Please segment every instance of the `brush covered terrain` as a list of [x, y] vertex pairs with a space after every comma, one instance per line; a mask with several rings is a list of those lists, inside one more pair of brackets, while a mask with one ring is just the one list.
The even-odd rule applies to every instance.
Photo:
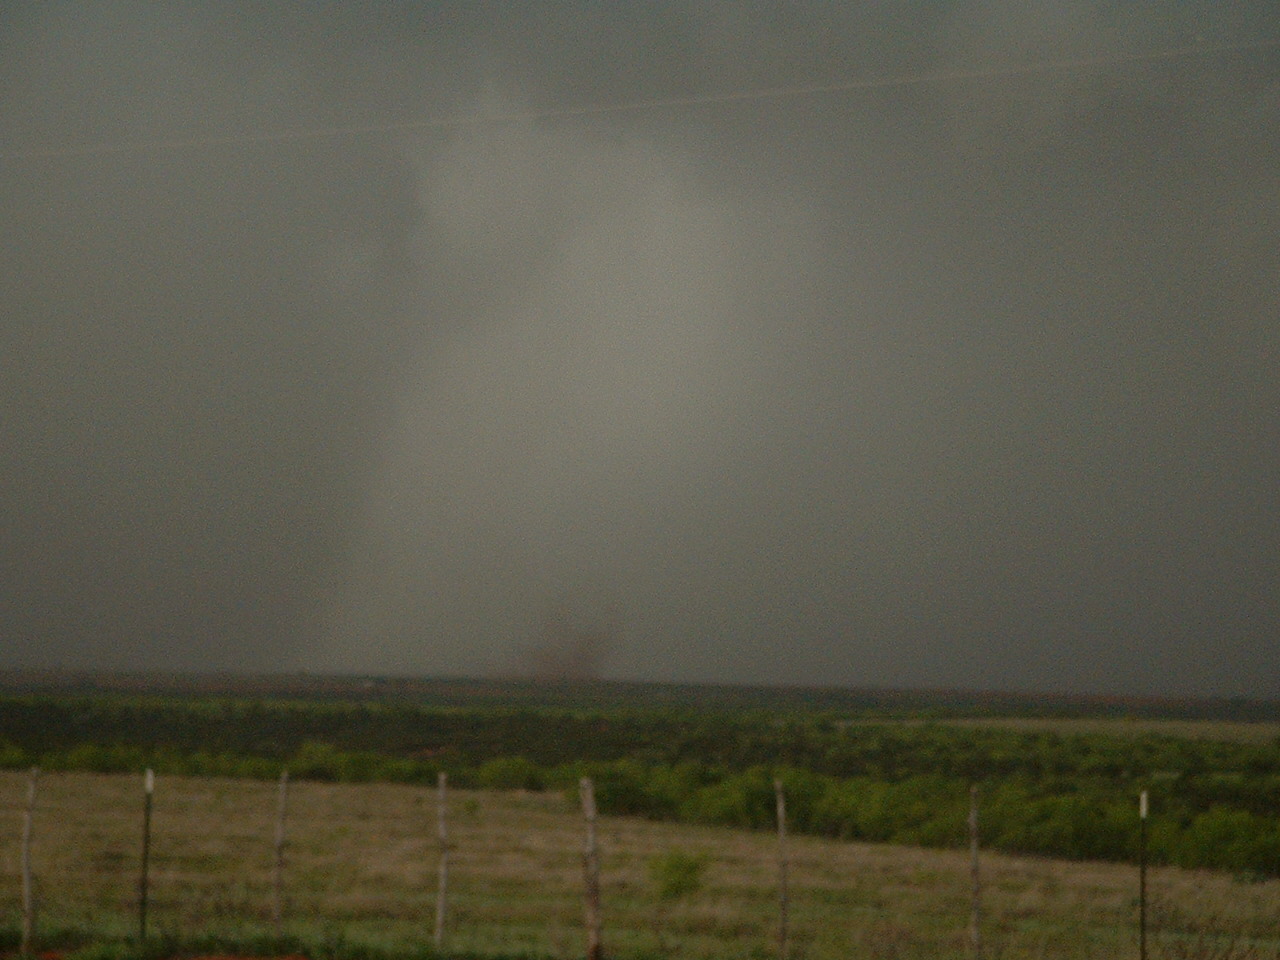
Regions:
[[1105, 716], [1106, 704], [1027, 700], [995, 704], [955, 697], [880, 699], [830, 691], [783, 691], [591, 685], [455, 684], [415, 691], [369, 687], [302, 699], [283, 689], [274, 695], [38, 691], [0, 695], [0, 768], [136, 773], [149, 766], [161, 774], [273, 779], [286, 767], [296, 780], [433, 785], [442, 771], [460, 788], [562, 790], [590, 774], [603, 812], [685, 823], [766, 829], [774, 822], [773, 780], [786, 782], [792, 830], [809, 835], [944, 848], [965, 845], [969, 787], [978, 784], [982, 794], [984, 847], [1012, 854], [1132, 862], [1137, 858], [1137, 796], [1144, 790], [1152, 797], [1148, 855], [1157, 864], [1220, 869], [1255, 878], [1280, 877], [1280, 722], [1231, 719], [1232, 711], [1252, 716], [1269, 705], [1218, 703], [1219, 716], [1168, 716], [1195, 705], [1136, 705], [1149, 715]]
[[[970, 786], [978, 786], [982, 848], [982, 935], [986, 957], [1114, 957], [1137, 947], [1138, 792], [1151, 796], [1147, 836], [1153, 957], [1252, 960], [1277, 956], [1275, 906], [1280, 897], [1280, 717], [1275, 704], [1236, 701], [1181, 703], [643, 685], [212, 679], [121, 678], [9, 684], [0, 697], [0, 805], [9, 824], [0, 853], [4, 942], [16, 945], [21, 914], [20, 837], [29, 767], [42, 768], [33, 825], [39, 944], [57, 947], [129, 943], [136, 936], [143, 769], [156, 770], [148, 950], [304, 953], [320, 960], [369, 960], [431, 953], [436, 892], [436, 779], [449, 776], [450, 884], [447, 948], [451, 956], [581, 956], [583, 826], [576, 798], [578, 778], [592, 776], [600, 809], [606, 946], [611, 957], [776, 956], [778, 921], [774, 780], [784, 783], [788, 808], [792, 958], [967, 956], [970, 896], [967, 820]], [[271, 923], [277, 777], [290, 773], [284, 923]]]

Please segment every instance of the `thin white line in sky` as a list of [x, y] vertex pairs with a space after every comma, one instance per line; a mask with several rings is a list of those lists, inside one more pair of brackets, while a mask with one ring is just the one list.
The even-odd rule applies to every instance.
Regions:
[[232, 134], [0, 149], [0, 159], [24, 160], [113, 154], [175, 151], [195, 147], [292, 142], [372, 135], [381, 135], [549, 119], [586, 117], [609, 114], [736, 103], [922, 85], [941, 84], [1080, 70], [1128, 63], [1160, 61], [1280, 48], [1280, 39], [1223, 45], [1200, 44], [1148, 53], [1065, 59], [1028, 64], [969, 68], [935, 72], [787, 86], [594, 105], [540, 108], [507, 112], [486, 112], [465, 116], [387, 123], [342, 125]]

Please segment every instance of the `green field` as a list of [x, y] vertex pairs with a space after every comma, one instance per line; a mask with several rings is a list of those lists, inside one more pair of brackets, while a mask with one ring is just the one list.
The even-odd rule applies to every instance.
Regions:
[[[331, 955], [411, 953], [432, 937], [437, 863], [434, 790], [412, 785], [300, 783], [291, 787], [284, 933]], [[608, 816], [601, 820], [605, 946], [610, 957], [775, 957], [777, 844], [772, 834]], [[584, 825], [572, 799], [563, 792], [477, 791], [450, 791], [451, 891], [447, 946], [450, 951], [497, 956], [582, 957], [584, 949], [581, 858]], [[968, 853], [794, 837], [789, 841], [792, 951], [797, 959], [966, 957], [970, 886]], [[160, 777], [154, 800], [150, 928], [178, 945], [199, 934], [242, 944], [269, 938], [276, 786], [272, 783], [218, 778]], [[135, 929], [142, 804], [141, 777], [57, 772], [40, 778], [33, 848], [41, 905], [39, 930], [46, 946], [129, 938]], [[1111, 958], [1136, 955], [1137, 873], [1126, 865], [982, 855], [984, 955], [1005, 958]], [[1275, 957], [1280, 881], [1245, 881], [1217, 871], [1152, 870], [1152, 957]], [[3, 916], [11, 941], [20, 916], [19, 838], [26, 774], [0, 773], [4, 840], [0, 848]], [[675, 849], [706, 858], [706, 872], [697, 890], [674, 902], [660, 900], [652, 862]]]
[[1204, 719], [1092, 718], [1053, 718], [1012, 716], [950, 719], [941, 722], [959, 726], [1012, 730], [1033, 733], [1048, 733], [1063, 736], [1096, 735], [1115, 737], [1135, 737], [1152, 736], [1185, 739], [1270, 745], [1280, 744], [1280, 722], [1246, 722]]

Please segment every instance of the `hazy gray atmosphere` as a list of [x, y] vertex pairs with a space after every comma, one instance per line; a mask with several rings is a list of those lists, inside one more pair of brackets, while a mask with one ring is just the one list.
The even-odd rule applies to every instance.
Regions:
[[1280, 697], [1280, 5], [1271, 2], [787, 4], [721, 2], [225, 4], [0, 4], [0, 424], [0, 666], [345, 671], [437, 675], [583, 672], [618, 678]]

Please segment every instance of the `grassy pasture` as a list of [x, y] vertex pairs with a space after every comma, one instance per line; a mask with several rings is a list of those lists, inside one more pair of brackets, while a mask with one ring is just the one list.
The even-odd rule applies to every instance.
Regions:
[[1066, 736], [1079, 735], [1130, 736], [1137, 737], [1150, 735], [1199, 740], [1257, 744], [1280, 743], [1280, 722], [1244, 722], [1221, 720], [1152, 719], [1148, 718], [1052, 718], [1011, 716], [1003, 717], [958, 718], [932, 721], [949, 726], [990, 729], [1004, 729], [1030, 733], [1052, 733]]
[[[436, 866], [435, 791], [413, 786], [294, 783], [290, 795], [286, 932], [315, 943], [365, 943], [384, 950], [408, 949], [432, 939]], [[604, 817], [600, 826], [606, 951], [614, 957], [775, 957], [777, 848], [772, 835]], [[449, 947], [466, 952], [574, 957], [584, 952], [580, 895], [583, 828], [573, 800], [557, 793], [455, 791], [450, 794], [451, 870]], [[967, 957], [968, 863], [967, 854], [794, 837], [789, 840], [794, 959]], [[269, 932], [276, 785], [258, 781], [162, 777], [157, 781], [153, 824], [150, 930], [180, 938], [197, 932], [245, 938]], [[142, 798], [140, 777], [60, 773], [41, 778], [33, 846], [43, 930], [107, 938], [131, 936], [136, 925]], [[983, 857], [985, 955], [994, 958], [1110, 958], [1136, 955], [1136, 874], [1133, 867], [988, 856]], [[1248, 884], [1224, 874], [1163, 868], [1152, 872], [1153, 957], [1276, 957], [1280, 880]], [[16, 929], [20, 915], [20, 837], [26, 775], [0, 771], [0, 909], [6, 929]], [[677, 903], [659, 901], [649, 865], [672, 849], [704, 854], [710, 863], [699, 890]], [[1213, 934], [1238, 947], [1253, 941], [1253, 953], [1189, 953]]]

